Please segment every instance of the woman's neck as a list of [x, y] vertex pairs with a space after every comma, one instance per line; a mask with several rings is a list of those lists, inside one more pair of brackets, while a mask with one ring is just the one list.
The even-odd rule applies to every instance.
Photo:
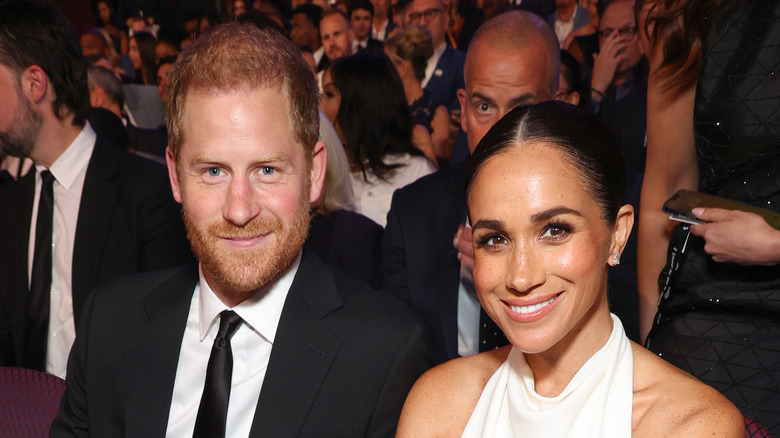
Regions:
[[407, 99], [407, 104], [411, 106], [416, 100], [423, 96], [424, 93], [420, 82], [415, 79], [407, 79], [403, 81], [404, 89]]
[[566, 336], [549, 349], [537, 354], [525, 354], [526, 359], [533, 372], [536, 392], [540, 395], [547, 397], [555, 397], [561, 393], [584, 364], [599, 350], [606, 344], [611, 334], [613, 323], [606, 304], [590, 316], [584, 316], [581, 323], [572, 328]]

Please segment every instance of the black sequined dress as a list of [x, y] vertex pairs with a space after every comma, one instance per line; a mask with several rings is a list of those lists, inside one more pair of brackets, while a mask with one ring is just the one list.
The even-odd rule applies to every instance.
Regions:
[[[768, 267], [747, 267], [715, 262], [703, 251], [703, 239], [689, 234], [687, 227], [680, 226], [670, 242], [667, 265], [659, 279], [662, 290], [659, 309], [646, 345], [665, 359], [719, 390], [747, 415], [761, 423], [775, 434], [780, 436], [780, 265]], [[780, 0], [743, 1], [731, 9], [726, 18], [714, 20], [704, 41], [704, 62], [697, 87], [694, 115], [695, 133], [700, 176], [700, 191], [780, 212], [780, 37]]]

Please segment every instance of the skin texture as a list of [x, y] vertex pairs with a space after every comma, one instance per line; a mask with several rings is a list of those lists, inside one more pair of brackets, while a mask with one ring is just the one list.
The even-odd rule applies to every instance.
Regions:
[[[337, 87], [333, 84], [333, 80], [331, 70], [327, 69], [323, 75], [322, 84], [323, 93], [320, 103], [320, 108], [339, 134], [340, 130], [337, 126], [336, 119], [341, 100], [340, 93]], [[342, 137], [342, 142], [344, 141]]]
[[[474, 280], [481, 303], [515, 346], [525, 352], [533, 373], [536, 393], [550, 397], [558, 395], [581, 367], [608, 339], [612, 326], [608, 311], [606, 284], [608, 265], [612, 263], [611, 253], [622, 252], [633, 222], [633, 208], [627, 205], [620, 208], [614, 225], [608, 224], [578, 171], [567, 165], [561, 151], [546, 143], [536, 142], [519, 145], [492, 157], [478, 175], [468, 199], [469, 210], [474, 222], [476, 263]], [[741, 413], [721, 395], [633, 343], [634, 369], [632, 420], [632, 437], [689, 436], [743, 437], [744, 429]], [[495, 350], [452, 360], [429, 371], [418, 380], [408, 397], [399, 424], [397, 437], [430, 437], [457, 436], [462, 433], [486, 383], [508, 355], [510, 346]], [[544, 302], [550, 298], [554, 300], [532, 317], [521, 318], [506, 304], [521, 305]]]
[[638, 281], [640, 337], [644, 341], [652, 325], [660, 292], [658, 284], [658, 277], [666, 262], [667, 250], [673, 229], [677, 224], [672, 222], [662, 210], [663, 203], [679, 189], [698, 190], [699, 177], [693, 130], [693, 116], [695, 88], [665, 90], [663, 82], [657, 74], [663, 54], [660, 47], [654, 47], [650, 60], [650, 75], [648, 80], [647, 115], [647, 159], [640, 200], [640, 212], [638, 234]]
[[[593, 77], [591, 84], [593, 88], [603, 93], [612, 83], [620, 85], [628, 78], [633, 68], [643, 56], [642, 46], [637, 33], [626, 36], [620, 36], [616, 30], [636, 26], [634, 19], [633, 2], [629, 1], [618, 1], [609, 5], [605, 11], [599, 26], [601, 31], [609, 29], [613, 31], [606, 37], [599, 36], [601, 50], [599, 54], [594, 54], [594, 62]], [[592, 98], [600, 101], [602, 96], [594, 92]]]
[[[32, 65], [18, 74], [13, 73], [6, 65], [0, 63], [0, 99], [3, 103], [0, 107], [0, 147], [4, 153], [30, 158], [37, 164], [48, 167], [61, 155], [79, 134], [82, 127], [73, 124], [73, 114], [65, 109], [58, 118], [52, 107], [56, 94], [45, 71], [37, 65]], [[16, 137], [16, 141], [9, 141], [12, 137]]]
[[304, 45], [309, 47], [314, 51], [318, 50], [321, 46], [319, 35], [319, 29], [312, 24], [306, 17], [305, 13], [299, 13], [294, 15], [291, 21], [291, 31], [290, 36], [293, 42], [298, 45]]
[[[540, 42], [529, 41], [523, 48], [508, 53], [497, 49], [489, 44], [476, 44], [471, 48], [464, 67], [466, 88], [457, 90], [461, 108], [461, 127], [467, 135], [469, 151], [473, 152], [479, 142], [492, 126], [506, 114], [518, 105], [536, 103], [552, 99], [547, 84], [546, 60], [547, 54]], [[458, 257], [468, 272], [473, 268], [473, 253], [470, 227], [463, 225], [454, 237], [453, 245], [458, 251]], [[526, 62], [531, 59], [537, 62]]]
[[36, 113], [28, 100], [22, 95], [20, 87], [14, 74], [5, 65], [0, 65], [0, 100], [5, 103], [0, 106], [0, 150], [3, 156], [10, 155], [21, 157], [30, 156], [37, 140], [37, 133], [40, 128], [41, 122], [40, 116]]
[[759, 215], [737, 210], [727, 210], [715, 208], [697, 208], [692, 211], [700, 219], [704, 220], [709, 223], [691, 226], [692, 234], [702, 237], [706, 240], [704, 248], [707, 253], [711, 255], [715, 262], [737, 263], [743, 265], [761, 265], [770, 266], [780, 263], [780, 231], [773, 228]]
[[189, 91], [182, 128], [186, 135], [177, 162], [169, 148], [167, 155], [169, 173], [175, 199], [182, 204], [188, 235], [205, 277], [217, 296], [228, 306], [235, 306], [277, 278], [296, 257], [308, 231], [309, 203], [319, 197], [324, 177], [326, 154], [323, 143], [317, 142], [311, 159], [294, 139], [286, 94], [275, 88], [261, 88], [248, 92], [211, 93], [200, 91]]
[[80, 39], [80, 42], [82, 50], [82, 54], [85, 56], [92, 55], [96, 55], [107, 56], [107, 48], [105, 42], [101, 38], [96, 35], [92, 33], [83, 33]]
[[169, 73], [173, 67], [173, 64], [167, 63], [162, 65], [158, 68], [157, 77], [157, 81], [158, 91], [161, 99], [164, 103], [167, 98], [168, 89], [170, 84]]
[[139, 49], [137, 44], [135, 38], [130, 38], [129, 45], [129, 55], [134, 69], [140, 69], [142, 64], [141, 60], [140, 55]]
[[339, 14], [333, 14], [322, 19], [320, 23], [320, 32], [322, 45], [325, 47], [325, 52], [329, 60], [334, 61], [340, 58], [351, 54], [352, 39], [348, 22], [344, 17]]
[[422, 16], [415, 23], [427, 29], [431, 32], [434, 50], [445, 44], [445, 36], [447, 29], [447, 9], [441, 0], [414, 0], [406, 9], [407, 24], [412, 21], [407, 17], [414, 13], [423, 13], [428, 10], [436, 8], [439, 12], [436, 16], [429, 20]]
[[352, 14], [350, 18], [351, 28], [354, 34], [354, 38], [357, 40], [362, 41], [366, 39], [370, 36], [373, 17], [369, 11], [364, 9], [357, 9], [352, 12]]

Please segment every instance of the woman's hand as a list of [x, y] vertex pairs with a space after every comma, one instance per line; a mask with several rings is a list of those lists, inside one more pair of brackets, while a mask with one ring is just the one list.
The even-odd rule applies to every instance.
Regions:
[[717, 262], [737, 263], [743, 265], [774, 265], [780, 262], [780, 230], [773, 229], [760, 215], [737, 210], [729, 210], [714, 208], [694, 208], [693, 212], [696, 217], [708, 223], [690, 226], [692, 233], [705, 239], [705, 250]]

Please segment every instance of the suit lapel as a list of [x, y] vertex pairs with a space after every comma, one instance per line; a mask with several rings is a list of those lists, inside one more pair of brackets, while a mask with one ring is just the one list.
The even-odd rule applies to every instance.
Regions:
[[457, 324], [458, 316], [457, 311], [458, 293], [460, 285], [460, 264], [457, 258], [457, 251], [451, 243], [459, 225], [465, 222], [466, 216], [465, 205], [459, 190], [462, 186], [465, 173], [465, 163], [460, 163], [451, 175], [451, 179], [443, 187], [443, 198], [448, 200], [439, 205], [445, 208], [438, 208], [436, 223], [442, 228], [443, 232], [437, 233], [436, 252], [436, 263], [437, 281], [436, 294], [441, 317], [441, 325], [449, 357], [455, 357], [457, 353]]
[[305, 251], [296, 276], [286, 299], [252, 425], [250, 436], [295, 436], [303, 423], [341, 343], [322, 320], [325, 316], [343, 305], [331, 272], [311, 251]]
[[128, 347], [128, 358], [126, 379], [128, 395], [126, 436], [164, 436], [166, 431], [171, 400], [182, 341], [194, 289], [198, 280], [197, 265], [179, 268], [173, 276], [150, 293], [143, 303], [149, 322], [140, 326], [131, 339], [138, 340]]
[[[6, 344], [6, 341], [0, 340], [0, 345], [13, 345], [13, 353], [17, 363], [22, 359], [24, 340], [26, 332], [26, 299], [28, 291], [28, 247], [35, 187], [35, 169], [31, 169], [28, 173], [16, 183], [12, 183], [7, 197], [2, 204], [4, 222], [0, 237], [3, 241], [0, 245], [2, 249], [0, 272], [0, 303], [5, 307], [1, 311], [5, 311], [13, 338], [11, 344]], [[7, 354], [11, 352], [0, 352], [0, 356]]]
[[[102, 137], [98, 136], [87, 170], [79, 208], [78, 219], [74, 245], [72, 273], [72, 288], [74, 309], [81, 309], [86, 298], [95, 280], [98, 270], [104, 242], [107, 235], [119, 188], [114, 179], [118, 166], [117, 159], [111, 152], [112, 146], [105, 141]], [[74, 317], [77, 327], [80, 319], [79, 312], [74, 312]]]

